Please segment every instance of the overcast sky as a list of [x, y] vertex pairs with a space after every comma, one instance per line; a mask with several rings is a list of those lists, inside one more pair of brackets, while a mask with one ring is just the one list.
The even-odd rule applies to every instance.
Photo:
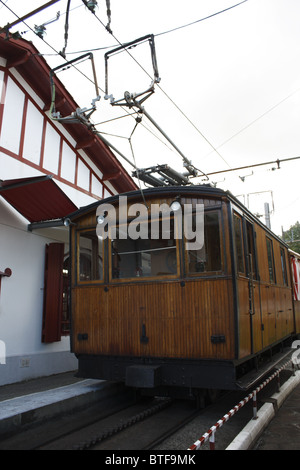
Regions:
[[[300, 2], [296, 0], [249, 0], [242, 2], [235, 0], [166, 0], [110, 0], [112, 35], [104, 28], [108, 23], [106, 0], [100, 0], [93, 16], [80, 0], [72, 0], [69, 18], [68, 41], [64, 42], [67, 0], [60, 1], [10, 30], [21, 32], [24, 39], [32, 41], [52, 67], [63, 64], [64, 60], [57, 52], [65, 50], [67, 61], [81, 56], [84, 51], [93, 51], [101, 97], [93, 117], [99, 131], [114, 135], [104, 135], [132, 162], [133, 157], [128, 140], [135, 126], [134, 118], [127, 117], [104, 124], [97, 124], [126, 114], [126, 110], [113, 106], [104, 97], [105, 80], [104, 53], [125, 42], [133, 41], [148, 34], [154, 34], [158, 68], [161, 81], [155, 88], [155, 93], [143, 103], [146, 110], [188, 159], [203, 172], [207, 173], [300, 156], [300, 27]], [[276, 164], [210, 176], [210, 182], [241, 197], [253, 212], [263, 213], [266, 201], [274, 211], [271, 216], [272, 229], [279, 234], [300, 219], [300, 194], [299, 190], [300, 160], [282, 163], [279, 170]], [[147, 43], [130, 50], [130, 55], [125, 52], [109, 58], [109, 91], [117, 99], [123, 97], [124, 91], [142, 92], [150, 85], [153, 72], [149, 47]], [[131, 138], [137, 166], [142, 168], [167, 162], [179, 171], [183, 171], [182, 158], [163, 138], [144, 116]], [[73, 70], [59, 72], [59, 77], [81, 107], [89, 106], [95, 95], [90, 61], [77, 66], [85, 75]], [[16, 20], [13, 12], [20, 17], [46, 3], [46, 0], [1, 0], [0, 5], [0, 26]], [[48, 23], [43, 40], [33, 33], [34, 26]], [[122, 163], [131, 174], [132, 167], [121, 158]], [[57, 15], [60, 11], [59, 20], [50, 23]], [[193, 183], [205, 181], [201, 177]]]

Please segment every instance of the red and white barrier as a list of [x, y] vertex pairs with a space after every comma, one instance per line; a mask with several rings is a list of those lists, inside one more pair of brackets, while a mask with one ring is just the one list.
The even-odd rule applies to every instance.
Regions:
[[215, 435], [216, 431], [242, 408], [246, 404], [253, 398], [253, 419], [257, 419], [257, 393], [260, 391], [276, 377], [280, 378], [279, 377], [280, 372], [288, 366], [292, 361], [293, 369], [294, 371], [294, 364], [291, 358], [286, 362], [269, 377], [247, 396], [242, 400], [233, 408], [226, 414], [213, 426], [196, 441], [187, 449], [192, 451], [199, 450], [202, 445], [209, 440], [210, 444], [210, 450], [215, 450]]

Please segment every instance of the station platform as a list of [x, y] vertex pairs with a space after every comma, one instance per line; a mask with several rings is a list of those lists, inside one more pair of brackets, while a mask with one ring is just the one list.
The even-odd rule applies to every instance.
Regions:
[[113, 396], [120, 390], [120, 384], [109, 383], [105, 381], [89, 379], [83, 379], [75, 377], [76, 371], [75, 371], [39, 378], [17, 383], [6, 385], [0, 387], [0, 439], [31, 425], [42, 421], [92, 404], [101, 399]]
[[252, 419], [225, 450], [300, 450], [300, 370], [296, 370], [295, 375], [290, 377], [290, 379], [281, 386], [280, 391], [274, 394], [268, 399], [266, 399], [264, 404], [258, 411], [258, 416], [256, 420]]
[[300, 450], [300, 383], [287, 398], [282, 407], [277, 412], [272, 420], [259, 438], [254, 447], [254, 450]]
[[[112, 396], [120, 391], [121, 385], [99, 380], [77, 378], [74, 371], [70, 372], [8, 385], [0, 386], [0, 440], [12, 433], [24, 429], [29, 425], [72, 411], [76, 407], [83, 407]], [[258, 409], [258, 420], [251, 420], [225, 450], [300, 450], [300, 370], [296, 370], [294, 375], [282, 385], [280, 391], [274, 394]]]

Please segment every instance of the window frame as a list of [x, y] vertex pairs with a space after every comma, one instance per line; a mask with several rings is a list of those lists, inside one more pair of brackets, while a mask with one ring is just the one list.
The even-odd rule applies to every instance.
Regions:
[[80, 257], [81, 251], [80, 238], [83, 233], [94, 232], [98, 239], [97, 233], [95, 227], [82, 227], [76, 231], [76, 281], [78, 285], [97, 284], [103, 284], [105, 281], [105, 252], [104, 250], [105, 240], [103, 240], [102, 247], [102, 278], [98, 279], [94, 279], [82, 280], [80, 278], [81, 273], [80, 268]]
[[[220, 256], [220, 260], [221, 266], [220, 270], [192, 272], [189, 271], [189, 264], [188, 255], [189, 251], [194, 251], [185, 249], [188, 240], [184, 237], [184, 244], [183, 248], [184, 252], [184, 270], [187, 277], [193, 277], [191, 278], [200, 277], [212, 277], [219, 276], [224, 274], [224, 260], [223, 239], [223, 235], [222, 212], [222, 207], [215, 208], [217, 207], [207, 208], [207, 206], [204, 210], [204, 219], [206, 214], [216, 213], [218, 217], [219, 238]], [[204, 236], [204, 244], [205, 242], [205, 234]], [[205, 220], [203, 224], [205, 225]], [[205, 231], [205, 226], [204, 228]]]
[[289, 286], [288, 277], [287, 265], [286, 260], [286, 254], [285, 250], [281, 245], [280, 248], [280, 256], [282, 273], [282, 277], [283, 285], [285, 286]]
[[[272, 284], [277, 284], [276, 277], [275, 261], [274, 256], [274, 250], [273, 241], [270, 237], [266, 235], [266, 239], [267, 257], [268, 268], [269, 278], [269, 283]], [[271, 258], [272, 266], [270, 266], [270, 262], [268, 247], [268, 242], [270, 242], [271, 254], [270, 252]], [[273, 281], [271, 278], [271, 273], [270, 268], [272, 268], [273, 277]]]
[[[112, 284], [116, 284], [130, 282], [138, 282], [159, 281], [168, 279], [178, 279], [180, 276], [180, 247], [179, 243], [180, 241], [178, 237], [174, 238], [176, 250], [176, 271], [173, 275], [172, 273], [152, 276], [135, 276], [118, 278], [113, 276], [112, 250], [112, 244], [113, 240], [110, 235], [112, 230], [114, 230], [120, 226], [119, 221], [117, 221], [116, 225], [109, 227], [108, 246], [108, 282]], [[172, 216], [172, 219], [174, 219], [174, 234], [178, 233], [178, 229], [177, 225], [176, 218]], [[132, 219], [129, 218], [126, 223], [127, 227], [134, 218]], [[125, 226], [125, 222], [121, 225]], [[158, 219], [161, 220], [161, 217]]]
[[[245, 245], [247, 257], [246, 262], [246, 272], [248, 277], [253, 279], [253, 281], [258, 281], [259, 277], [258, 267], [257, 260], [256, 234], [254, 223], [246, 218], [245, 219], [245, 223], [246, 247]], [[251, 256], [252, 271], [251, 273], [250, 266], [250, 254]]]
[[[238, 213], [235, 211], [233, 211], [233, 232], [234, 246], [235, 260], [235, 264], [236, 272], [238, 276], [247, 277], [246, 274], [246, 269], [245, 248], [244, 232], [243, 225], [243, 216]], [[237, 240], [236, 236], [237, 236], [235, 224], [235, 220], [239, 221], [241, 245], [241, 257], [243, 264], [243, 270], [242, 272], [239, 268], [239, 260], [238, 251]]]

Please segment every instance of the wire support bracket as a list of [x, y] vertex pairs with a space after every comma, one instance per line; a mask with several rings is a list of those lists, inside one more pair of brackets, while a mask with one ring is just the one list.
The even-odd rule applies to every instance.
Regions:
[[111, 105], [127, 106], [128, 104], [125, 97], [116, 100], [113, 95], [109, 93], [109, 87], [108, 64], [108, 59], [112, 56], [122, 51], [127, 51], [132, 48], [137, 46], [147, 41], [149, 42], [152, 63], [153, 69], [153, 77], [151, 85], [149, 89], [136, 95], [138, 97], [144, 95], [143, 102], [150, 96], [154, 93], [154, 85], [161, 80], [159, 76], [157, 61], [155, 48], [154, 35], [150, 34], [142, 37], [133, 41], [129, 42], [118, 47], [105, 53], [104, 57], [105, 61], [105, 94], [104, 99], [110, 99]]
[[[90, 120], [91, 115], [96, 109], [96, 102], [100, 100], [101, 98], [98, 85], [93, 55], [91, 52], [90, 52], [76, 58], [66, 62], [50, 70], [50, 83], [52, 95], [50, 109], [50, 114], [52, 119], [59, 122], [66, 123], [76, 123], [80, 122], [84, 124], [88, 127], [92, 127]], [[91, 107], [78, 108], [68, 116], [62, 117], [60, 112], [55, 110], [55, 96], [56, 92], [54, 79], [54, 75], [57, 71], [68, 68], [72, 66], [76, 63], [80, 62], [90, 58], [92, 67], [93, 75], [93, 79], [95, 86], [95, 90], [96, 96], [91, 103]]]

